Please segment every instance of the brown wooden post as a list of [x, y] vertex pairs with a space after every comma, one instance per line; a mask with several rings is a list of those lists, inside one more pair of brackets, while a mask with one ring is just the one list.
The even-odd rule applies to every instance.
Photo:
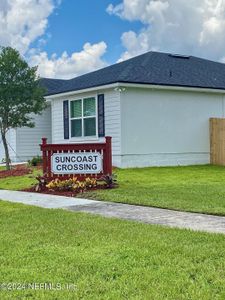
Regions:
[[51, 177], [51, 161], [52, 151], [47, 151], [47, 171], [48, 177]]
[[106, 146], [105, 157], [106, 155], [105, 159], [106, 163], [105, 173], [107, 173], [104, 175], [112, 175], [112, 138], [108, 136], [104, 139], [106, 139]]
[[46, 145], [47, 143], [47, 138], [42, 138], [42, 145]]
[[47, 144], [47, 138], [42, 138], [42, 142], [41, 147], [42, 152], [43, 166], [43, 174], [46, 174], [47, 170], [47, 153], [45, 149], [45, 147]]
[[211, 164], [225, 166], [225, 118], [211, 118], [210, 121], [210, 160]]

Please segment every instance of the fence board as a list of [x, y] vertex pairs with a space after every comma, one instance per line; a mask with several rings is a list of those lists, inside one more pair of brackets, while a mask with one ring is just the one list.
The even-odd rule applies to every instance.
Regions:
[[221, 165], [225, 166], [225, 119], [223, 118], [211, 118], [210, 121], [210, 163], [214, 165]]

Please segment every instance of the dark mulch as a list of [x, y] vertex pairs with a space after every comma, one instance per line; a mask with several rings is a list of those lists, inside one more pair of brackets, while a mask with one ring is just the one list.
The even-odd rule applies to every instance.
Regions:
[[41, 190], [42, 191], [36, 191], [35, 186], [33, 186], [33, 187], [25, 189], [23, 191], [36, 193], [49, 194], [62, 196], [73, 197], [77, 195], [79, 193], [77, 193], [70, 191], [56, 191], [50, 190], [46, 188]]
[[[34, 185], [33, 187], [25, 189], [22, 191], [37, 193], [48, 194], [61, 196], [74, 197], [78, 195], [78, 194], [82, 194], [86, 192], [85, 191], [83, 192], [66, 191], [62, 191], [50, 190], [48, 188], [44, 188], [40, 191], [36, 191], [36, 187]], [[108, 188], [104, 185], [98, 185], [97, 187], [93, 188], [92, 188], [86, 191], [90, 191], [102, 189], [106, 189]]]
[[30, 174], [32, 173], [32, 169], [28, 167], [28, 166], [24, 164], [25, 165], [21, 165], [13, 166], [11, 170], [1, 170], [0, 173], [0, 178], [4, 178], [12, 176], [21, 176], [25, 175]]

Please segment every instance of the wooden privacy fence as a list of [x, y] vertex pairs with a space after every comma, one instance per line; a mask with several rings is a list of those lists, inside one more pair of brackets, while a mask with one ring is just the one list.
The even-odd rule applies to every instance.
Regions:
[[[112, 150], [111, 137], [105, 137], [105, 142], [101, 143], [69, 144], [48, 144], [46, 138], [42, 138], [42, 144], [40, 145], [42, 153], [43, 161], [43, 172], [46, 177], [48, 181], [50, 181], [57, 178], [62, 179], [66, 179], [74, 177], [78, 177], [79, 180], [82, 180], [88, 177], [100, 178], [104, 175], [112, 175]], [[96, 173], [95, 171], [88, 171], [88, 173], [80, 172], [79, 174], [79, 167], [75, 173], [72, 169], [69, 174], [62, 170], [58, 173], [53, 171], [53, 157], [57, 156], [57, 154], [65, 159], [64, 157], [68, 156], [72, 157], [74, 155], [82, 157], [87, 156], [91, 157], [91, 155], [95, 157], [99, 157], [101, 161], [102, 166], [100, 172]]]
[[218, 165], [225, 165], [225, 119], [223, 118], [211, 118], [210, 121], [210, 160], [211, 164]]

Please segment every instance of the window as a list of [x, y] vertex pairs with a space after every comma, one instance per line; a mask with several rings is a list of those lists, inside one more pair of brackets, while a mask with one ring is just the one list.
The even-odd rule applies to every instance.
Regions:
[[71, 137], [79, 138], [80, 137], [87, 137], [96, 136], [97, 132], [96, 125], [97, 125], [96, 116], [96, 99], [93, 97], [89, 97], [91, 98], [87, 98], [75, 100], [70, 102], [70, 111], [71, 133]]

